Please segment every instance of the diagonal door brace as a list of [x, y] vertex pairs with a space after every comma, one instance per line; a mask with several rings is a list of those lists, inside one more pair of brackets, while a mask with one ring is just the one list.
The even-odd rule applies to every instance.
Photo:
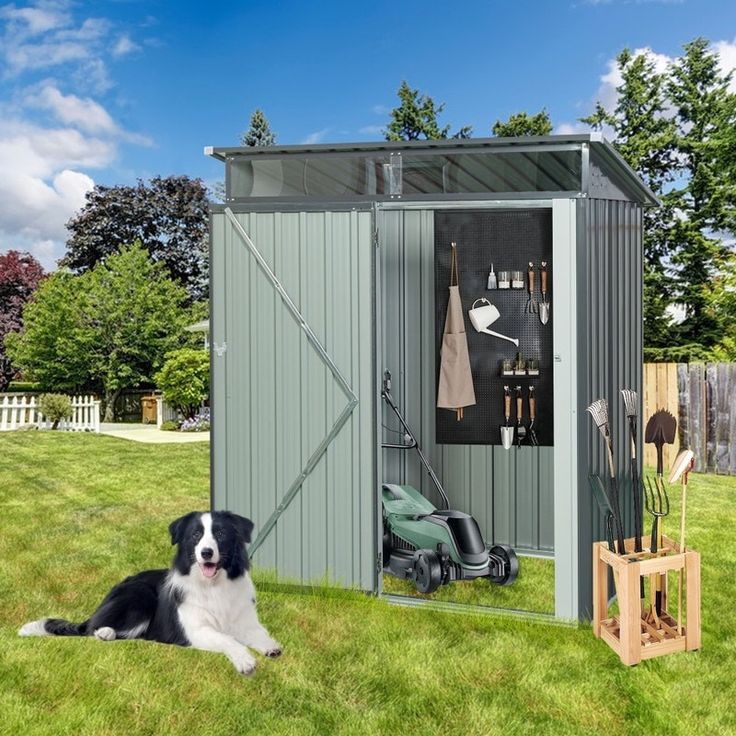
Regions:
[[289, 487], [277, 507], [259, 531], [258, 535], [248, 550], [251, 557], [261, 545], [276, 524], [279, 518], [288, 507], [309, 475], [348, 419], [359, 402], [351, 387], [334, 362], [289, 295], [230, 208], [226, 207], [224, 212], [230, 223], [252, 255], [274, 288], [280, 295], [285, 305], [304, 332], [308, 340], [324, 364], [328, 367], [334, 378], [349, 401], [329, 431], [306, 462], [302, 470]]

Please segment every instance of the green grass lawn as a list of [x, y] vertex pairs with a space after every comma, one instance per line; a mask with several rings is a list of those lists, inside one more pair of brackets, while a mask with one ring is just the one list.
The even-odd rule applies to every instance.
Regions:
[[[239, 677], [224, 656], [144, 642], [104, 643], [88, 639], [21, 639], [15, 633], [23, 622], [50, 614], [82, 620], [116, 581], [137, 570], [168, 565], [171, 554], [166, 525], [179, 514], [208, 505], [208, 444], [147, 446], [103, 436], [38, 433], [0, 434], [0, 492], [2, 520], [0, 543], [0, 734], [89, 736], [291, 734], [400, 734], [413, 735], [616, 734], [676, 735], [736, 733], [733, 672], [736, 655], [736, 617], [734, 610], [736, 479], [693, 476], [689, 490], [688, 543], [702, 553], [703, 605], [703, 647], [700, 652], [668, 656], [628, 669], [586, 626], [566, 627], [523, 621], [512, 617], [447, 613], [395, 606], [359, 593], [303, 594], [262, 590], [259, 597], [260, 618], [286, 648], [280, 660], [262, 660], [254, 677]], [[677, 529], [676, 493], [671, 517], [665, 529]]]

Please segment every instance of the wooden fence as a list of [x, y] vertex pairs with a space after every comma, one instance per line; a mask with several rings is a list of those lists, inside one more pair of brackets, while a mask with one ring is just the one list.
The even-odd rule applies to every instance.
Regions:
[[[0, 431], [11, 431], [22, 427], [35, 425], [41, 429], [50, 429], [53, 423], [42, 416], [38, 406], [37, 396], [16, 395], [12, 397], [5, 395], [0, 402]], [[72, 417], [68, 420], [61, 420], [58, 429], [69, 431], [83, 431], [100, 432], [100, 402], [93, 395], [71, 397]]]
[[[727, 363], [713, 364], [644, 364], [644, 420], [659, 408], [668, 409], [678, 420], [678, 434], [679, 446], [665, 446], [664, 463], [667, 470], [680, 447], [692, 449], [695, 455], [695, 471], [736, 475], [736, 364]], [[656, 465], [656, 453], [653, 445], [645, 445], [644, 460], [645, 465]]]

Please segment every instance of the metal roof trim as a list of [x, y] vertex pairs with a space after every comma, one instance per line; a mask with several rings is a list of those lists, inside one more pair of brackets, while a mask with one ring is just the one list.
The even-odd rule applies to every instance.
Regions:
[[641, 202], [647, 206], [661, 206], [661, 201], [642, 180], [611, 143], [601, 136], [599, 141], [591, 141], [592, 146], [601, 160], [613, 173], [617, 174], [623, 179], [624, 183], [630, 186], [641, 198]]

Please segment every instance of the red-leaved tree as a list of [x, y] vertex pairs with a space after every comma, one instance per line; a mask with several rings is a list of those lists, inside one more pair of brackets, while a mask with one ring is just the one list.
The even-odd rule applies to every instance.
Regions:
[[5, 351], [4, 341], [7, 334], [21, 329], [23, 307], [33, 294], [45, 275], [42, 266], [30, 253], [11, 250], [4, 254], [0, 254], [0, 391], [5, 389], [15, 373]]

